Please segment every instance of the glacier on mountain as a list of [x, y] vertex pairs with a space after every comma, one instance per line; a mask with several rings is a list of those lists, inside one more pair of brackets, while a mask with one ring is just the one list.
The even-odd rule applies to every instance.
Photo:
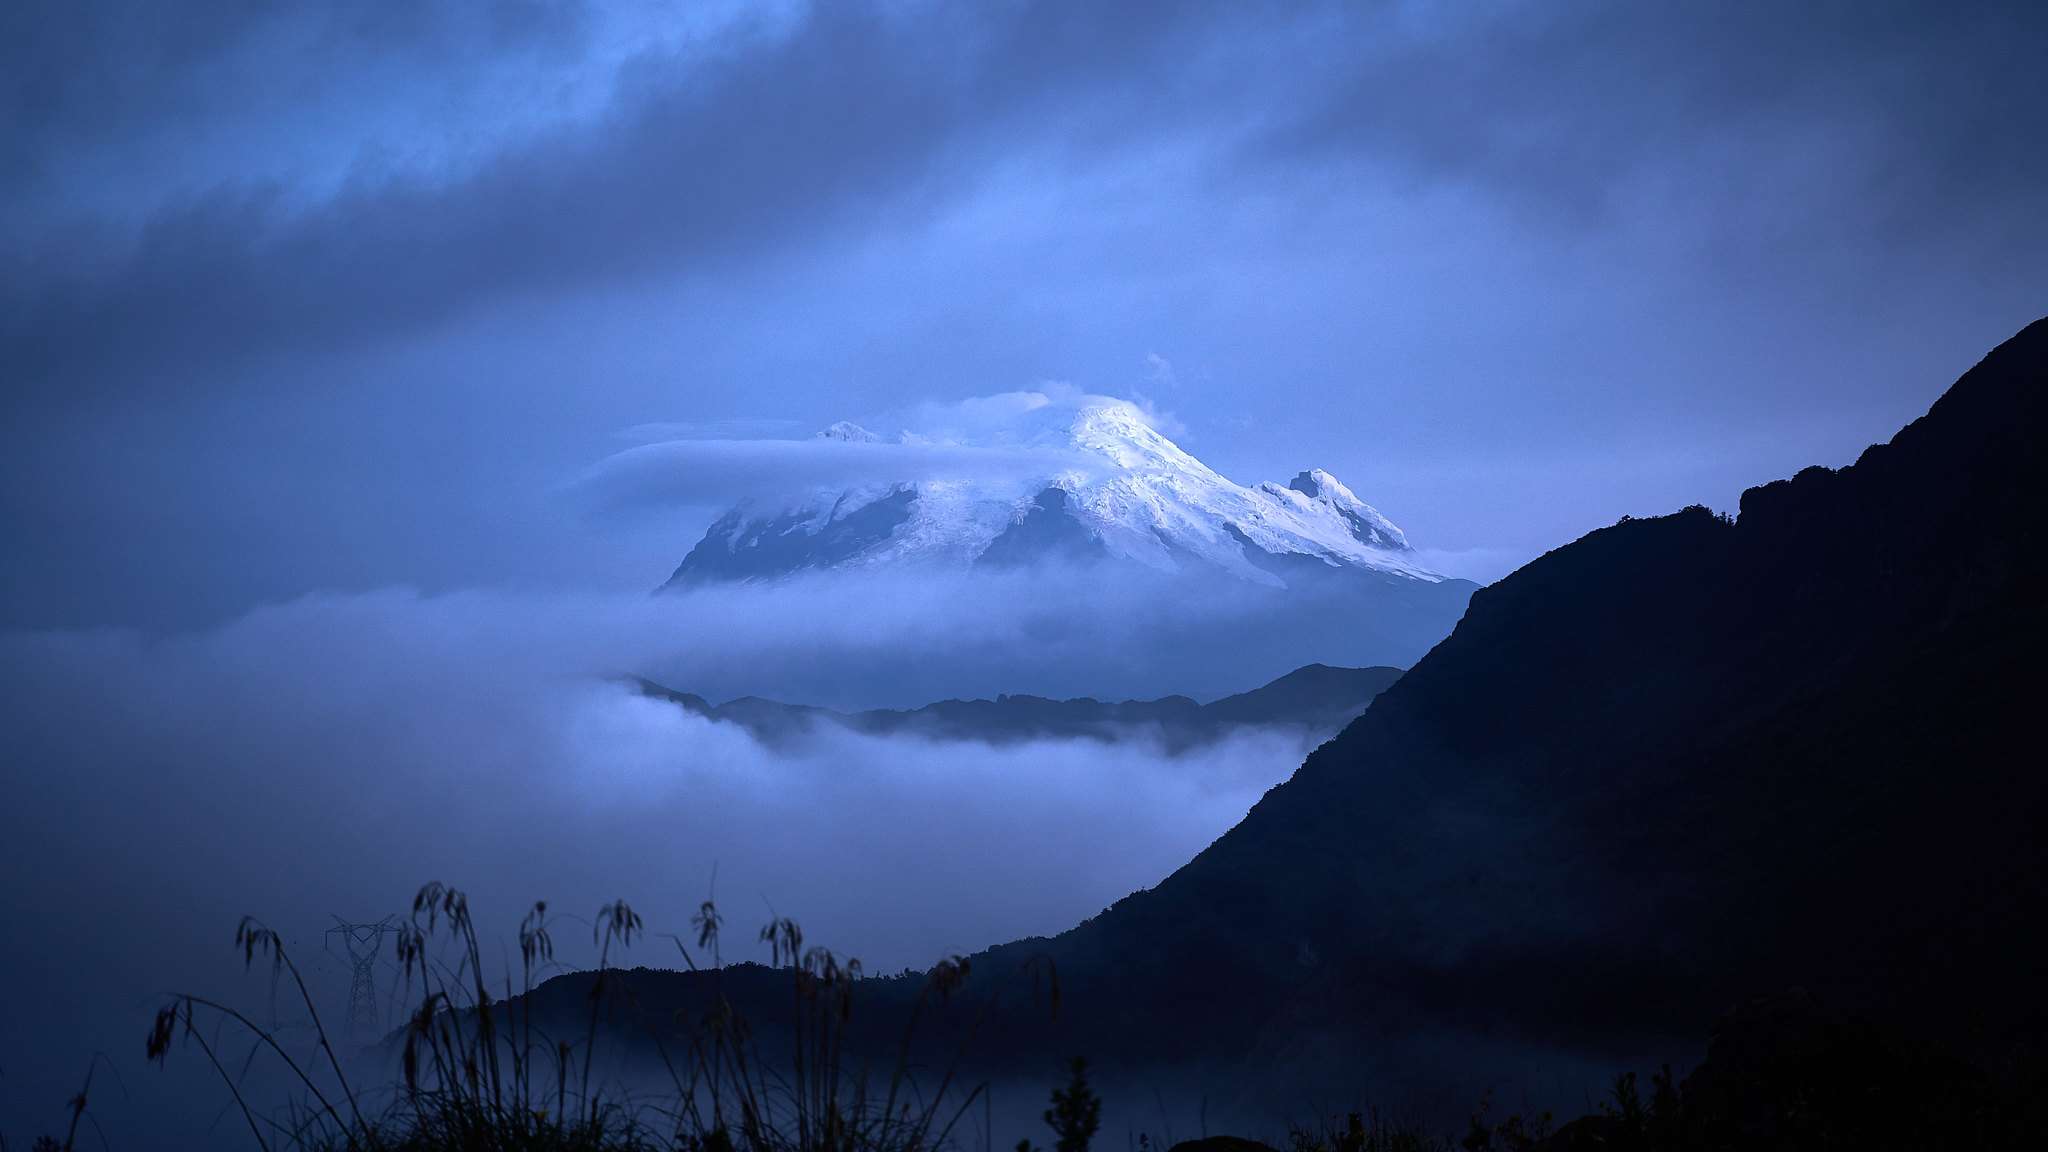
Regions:
[[1050, 398], [1038, 392], [1004, 395], [971, 425], [902, 432], [892, 441], [844, 420], [817, 434], [839, 452], [872, 451], [879, 460], [892, 447], [999, 449], [1043, 456], [1044, 468], [1001, 475], [926, 475], [762, 495], [741, 501], [713, 524], [664, 587], [769, 579], [808, 570], [909, 567], [954, 569], [1022, 567], [1051, 560], [1095, 558], [1131, 561], [1159, 571], [1221, 570], [1246, 581], [1277, 588], [1305, 575], [1346, 571], [1438, 584], [1446, 578], [1419, 565], [1402, 531], [1326, 471], [1306, 470], [1285, 485], [1267, 482], [1246, 488], [1225, 478], [1172, 443], [1134, 404], [1101, 397]]

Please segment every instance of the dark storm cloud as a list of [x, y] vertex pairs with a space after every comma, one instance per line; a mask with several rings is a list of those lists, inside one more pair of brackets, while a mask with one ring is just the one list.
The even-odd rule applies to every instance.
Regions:
[[181, 128], [208, 121], [240, 120], [304, 107], [326, 95], [359, 98], [397, 74], [417, 81], [422, 73], [456, 74], [469, 81], [496, 56], [576, 58], [588, 48], [593, 11], [578, 0], [492, 0], [475, 4], [450, 0], [298, 0], [205, 0], [168, 6], [140, 0], [21, 0], [0, 11], [0, 201], [31, 203], [83, 157], [108, 148], [132, 151], [127, 175], [149, 188], [149, 144]]
[[[852, 195], [931, 147], [933, 129], [947, 114], [909, 71], [892, 73], [879, 24], [848, 18], [766, 59], [753, 58], [682, 90], [652, 94], [591, 137], [559, 136], [502, 159], [451, 188], [407, 182], [346, 192], [331, 205], [297, 217], [278, 210], [270, 194], [225, 190], [161, 210], [131, 251], [106, 264], [58, 258], [55, 276], [16, 269], [10, 285], [10, 354], [17, 366], [57, 375], [144, 359], [215, 359], [265, 344], [316, 343], [431, 326], [477, 298], [647, 271], [754, 242], [777, 225], [798, 227], [839, 197]], [[836, 99], [836, 92], [876, 88], [874, 101]]]
[[[729, 33], [723, 52], [632, 57], [595, 123], [540, 128], [452, 179], [438, 169], [360, 173], [332, 198], [300, 211], [280, 185], [231, 181], [173, 191], [138, 233], [20, 219], [4, 272], [0, 346], [20, 387], [85, 388], [145, 367], [151, 382], [252, 351], [418, 332], [495, 299], [702, 269], [959, 198], [995, 154], [1045, 145], [1076, 167], [1162, 135], [1210, 137], [1217, 180], [1254, 156], [1347, 154], [1423, 178], [1476, 180], [1511, 196], [1596, 211], [1648, 170], [1669, 178], [1664, 194], [1734, 227], [1785, 208], [1828, 231], [1900, 230], [1940, 212], [1951, 229], [2030, 203], [2048, 168], [2048, 84], [2037, 64], [2048, 22], [2039, 6], [1590, 4], [1318, 7], [1275, 17], [1228, 5], [1019, 3], [971, 8], [827, 5], [807, 10], [786, 34]], [[178, 21], [120, 7], [28, 7], [17, 12], [8, 152], [31, 171], [78, 134], [148, 134], [153, 123], [208, 114], [207, 66], [260, 28], [294, 18], [318, 29], [305, 83], [347, 84], [366, 56], [389, 62], [400, 80], [457, 56], [576, 42], [590, 20], [581, 8], [535, 5], [337, 15], [228, 4], [180, 8]]]
[[1503, 194], [1550, 200], [1583, 214], [1607, 208], [1627, 178], [1658, 170], [1680, 186], [1667, 190], [1683, 199], [1692, 183], [1702, 210], [1729, 212], [1746, 224], [1810, 195], [1826, 229], [1956, 224], [1929, 217], [2027, 208], [2032, 223], [2048, 173], [2048, 71], [2039, 66], [2048, 44], [2048, 7], [2021, 1], [1934, 5], [1891, 0], [1874, 3], [1633, 3], [1589, 0], [1573, 4], [1514, 4], [1426, 16], [1418, 35], [1358, 59], [1345, 78], [1276, 137], [1293, 148], [1339, 150], [1429, 173], [1483, 182]]
[[282, 33], [314, 50], [317, 57], [291, 62], [302, 75], [348, 56], [377, 52], [442, 58], [475, 50], [494, 50], [573, 32], [588, 6], [539, 0], [494, 0], [484, 3], [453, 3], [442, 0], [368, 0], [280, 3], [275, 0], [207, 0], [170, 7], [141, 0], [99, 0], [84, 4], [53, 0], [23, 0], [8, 6], [4, 26], [9, 34], [0, 55], [7, 67], [1, 93], [15, 119], [7, 131], [10, 151], [27, 155], [50, 148], [49, 135], [127, 132], [139, 120], [162, 119], [218, 101], [224, 94], [205, 77], [238, 49]]
[[12, 259], [6, 271], [4, 353], [20, 375], [70, 381], [145, 362], [204, 363], [262, 348], [419, 330], [486, 299], [671, 271], [717, 261], [863, 219], [930, 176], [939, 153], [971, 123], [995, 131], [1050, 90], [1084, 101], [1093, 78], [1127, 72], [1171, 46], [1160, 13], [1133, 8], [1120, 20], [1030, 9], [993, 9], [994, 20], [934, 12], [888, 13], [866, 5], [832, 5], [815, 10], [796, 32], [748, 51], [674, 69], [644, 59], [627, 70], [613, 114], [594, 127], [546, 133], [450, 185], [414, 176], [348, 186], [331, 203], [297, 214], [282, 207], [282, 191], [229, 186], [182, 198], [156, 211], [130, 249], [73, 228]]

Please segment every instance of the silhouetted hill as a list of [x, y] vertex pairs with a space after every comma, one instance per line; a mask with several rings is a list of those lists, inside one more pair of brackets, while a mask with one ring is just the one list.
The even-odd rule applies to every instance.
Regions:
[[710, 719], [740, 724], [764, 742], [783, 743], [804, 738], [821, 722], [872, 735], [913, 735], [935, 740], [971, 740], [1000, 745], [1043, 739], [1080, 738], [1114, 742], [1135, 737], [1154, 739], [1174, 753], [1214, 741], [1246, 726], [1287, 727], [1330, 733], [1364, 711], [1373, 699], [1403, 674], [1392, 667], [1336, 668], [1312, 663], [1257, 689], [1204, 704], [1180, 695], [1149, 701], [1102, 702], [1087, 698], [1056, 700], [1026, 695], [1005, 695], [993, 700], [947, 700], [912, 710], [878, 710], [850, 713], [747, 697], [717, 705], [644, 679], [637, 680], [644, 694], [671, 702]]
[[[981, 1040], [993, 1061], [1040, 1068], [1080, 1051], [1107, 1068], [1170, 1065], [1236, 1069], [1227, 1079], [1249, 1098], [1313, 1067], [1375, 1068], [1379, 1083], [1423, 1082], [1456, 1068], [1506, 1069], [1531, 1052], [1576, 1053], [1609, 1070], [1665, 1038], [1697, 1038], [1730, 1005], [1802, 985], [1833, 1010], [1871, 1012], [1971, 1050], [2037, 1042], [2048, 1016], [2048, 795], [2041, 660], [2048, 649], [2042, 394], [2048, 387], [2048, 320], [1999, 346], [1918, 420], [1841, 471], [1813, 468], [1745, 493], [1737, 520], [1699, 508], [1600, 529], [1476, 593], [1459, 627], [1226, 835], [1171, 877], [1055, 939], [1020, 941], [971, 958], [979, 987], [1036, 952], [1058, 961], [1066, 1006], [1057, 1025], [1035, 1010], [1003, 1011]], [[869, 982], [882, 1017], [908, 992], [899, 982]]]
[[2048, 371], [2048, 320], [1999, 347], [1915, 423], [1839, 472], [1820, 468], [1747, 492], [1733, 522], [1701, 508], [1599, 530], [1477, 593], [1456, 631], [1213, 846], [1165, 882], [1054, 941], [1012, 945], [990, 960], [1044, 947], [1064, 964], [1076, 1019], [1102, 1025], [1096, 1050], [1133, 1056], [1168, 1041], [1216, 1052], [1282, 1051], [1314, 1032], [1339, 1046], [1423, 1027], [1592, 1046], [1630, 1034], [1699, 1035], [1726, 1005], [1799, 983], [1831, 1002], [1991, 1045], [2040, 1034], [2048, 862], [2044, 679], [2043, 389]]

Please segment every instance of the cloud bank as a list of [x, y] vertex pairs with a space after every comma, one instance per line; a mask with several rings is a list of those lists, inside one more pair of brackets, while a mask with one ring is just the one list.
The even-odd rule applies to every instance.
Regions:
[[[0, 1010], [0, 1054], [13, 1116], [65, 1097], [94, 1047], [107, 1049], [133, 1077], [149, 1010], [171, 988], [223, 994], [261, 1010], [261, 982], [244, 979], [226, 944], [241, 914], [262, 914], [312, 963], [321, 996], [342, 997], [339, 966], [320, 954], [330, 912], [361, 921], [404, 910], [416, 885], [434, 878], [468, 889], [498, 944], [532, 899], [583, 916], [620, 897], [672, 932], [713, 886], [738, 925], [773, 912], [798, 918], [813, 938], [889, 971], [1018, 936], [1059, 932], [1130, 891], [1156, 883], [1229, 827], [1306, 753], [1301, 734], [1256, 730], [1176, 755], [1139, 741], [1044, 741], [1004, 747], [863, 736], [827, 725], [799, 746], [769, 751], [744, 732], [640, 695], [620, 674], [642, 668], [721, 698], [746, 689], [803, 700], [808, 665], [855, 665], [836, 681], [849, 696], [877, 665], [923, 663], [950, 679], [991, 653], [1018, 650], [1059, 613], [1099, 639], [1129, 601], [1088, 608], [1016, 598], [1006, 601], [983, 590], [773, 589], [675, 597], [520, 597], [494, 594], [317, 596], [258, 610], [217, 631], [151, 640], [126, 631], [13, 633], [0, 637], [0, 689], [12, 702], [0, 734], [12, 795], [0, 816], [1, 916], [34, 929], [0, 959], [0, 984], [42, 990]], [[565, 962], [585, 962], [573, 924], [562, 931]]]

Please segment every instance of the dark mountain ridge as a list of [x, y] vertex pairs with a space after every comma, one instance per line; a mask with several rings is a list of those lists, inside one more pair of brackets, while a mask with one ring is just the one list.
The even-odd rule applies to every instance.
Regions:
[[[1082, 1051], [1106, 1068], [1207, 1069], [1250, 1110], [1303, 1083], [1476, 1084], [1523, 1072], [1532, 1051], [1615, 1069], [1674, 1039], [1695, 1043], [1729, 1006], [1799, 985], [1836, 1010], [1872, 1012], [1967, 1051], [1994, 1053], [2038, 1042], [2048, 1018], [2048, 787], [2041, 662], [2048, 635], [2048, 536], [2043, 523], [2048, 320], [1996, 348], [1920, 418], [1843, 470], [1815, 468], [1744, 493], [1739, 519], [1697, 508], [1600, 529], [1476, 593], [1457, 629], [1217, 842], [1172, 876], [1057, 938], [1018, 941], [969, 958], [980, 988], [1037, 954], [1057, 962], [1066, 1005], [1057, 1023], [1025, 1004], [1001, 1011], [977, 1039], [991, 1069], [1034, 1067]], [[875, 1027], [885, 1030], [914, 981], [868, 981]], [[688, 977], [637, 974], [643, 1004], [690, 993]], [[577, 1003], [574, 980], [550, 988]]]
[[[1380, 1036], [1421, 1022], [1577, 1044], [1640, 1031], [1698, 1036], [1728, 1004], [1798, 983], [1831, 1000], [1993, 1046], [2037, 1034], [2048, 1001], [2033, 973], [2048, 969], [2042, 909], [2048, 889], [2041, 666], [2048, 587], [2041, 438], [2048, 320], [1994, 350], [1923, 417], [1840, 472], [1817, 467], [1745, 493], [1739, 520], [1696, 509], [1599, 530], [1477, 593], [1458, 629], [1225, 836], [1170, 879], [1048, 945], [1074, 975], [1081, 1016], [1121, 1020], [1104, 1038], [1154, 1031], [1141, 1022], [1182, 1020], [1221, 981], [1242, 1005], [1233, 1027], [1200, 1031], [1227, 1048], [1286, 1046], [1307, 1026], [1334, 1038]], [[1142, 983], [1095, 974], [1146, 970]]]
[[1003, 695], [994, 700], [945, 700], [913, 710], [875, 710], [847, 713], [747, 696], [715, 706], [700, 696], [676, 691], [642, 678], [635, 678], [642, 692], [712, 720], [738, 724], [767, 744], [800, 742], [824, 722], [865, 734], [883, 736], [912, 735], [932, 740], [973, 741], [1003, 745], [1046, 739], [1090, 739], [1108, 743], [1135, 738], [1155, 739], [1166, 751], [1175, 754], [1216, 741], [1244, 727], [1279, 727], [1332, 734], [1365, 710], [1371, 700], [1403, 674], [1393, 667], [1337, 668], [1311, 663], [1256, 689], [1203, 704], [1181, 695], [1146, 701], [1103, 702], [1088, 698], [1057, 700], [1027, 695]]

